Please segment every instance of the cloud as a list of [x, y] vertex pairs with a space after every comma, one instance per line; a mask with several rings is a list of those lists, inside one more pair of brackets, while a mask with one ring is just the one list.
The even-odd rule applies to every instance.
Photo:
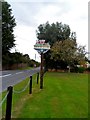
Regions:
[[35, 26], [36, 24], [34, 17], [36, 15], [39, 10], [40, 5], [37, 5], [38, 3], [37, 4], [28, 2], [22, 3], [24, 2], [19, 2], [15, 3], [12, 3], [13, 13], [15, 17], [18, 24], [21, 25], [19, 24], [23, 25], [21, 24], [29, 26], [30, 25], [31, 26]]
[[68, 3], [60, 2], [59, 3], [57, 2], [54, 3], [49, 1], [50, 2], [14, 2], [16, 3], [12, 2], [11, 4], [13, 9], [13, 13], [15, 17], [18, 24], [22, 24], [26, 25], [35, 26], [37, 25], [37, 21], [41, 19], [43, 20], [44, 18], [45, 23], [48, 19], [50, 22], [50, 18], [52, 19], [53, 16], [53, 20], [56, 15], [57, 15], [57, 16], [63, 13], [66, 13], [67, 12], [69, 7], [70, 7]]
[[[36, 38], [36, 34], [35, 32], [37, 28], [40, 24], [47, 23], [45, 22], [49, 21], [49, 23], [61, 22], [64, 24], [68, 24], [70, 26], [71, 30], [76, 32], [77, 36], [77, 42], [82, 45], [87, 45], [88, 47], [88, 33], [87, 35], [88, 27], [88, 0], [67, 0], [49, 0], [49, 3], [48, 0], [38, 0], [38, 3], [37, 0], [13, 0], [13, 2], [10, 1], [12, 0], [9, 0], [10, 3], [13, 10], [13, 13], [16, 19], [17, 25], [16, 29], [15, 30], [15, 35], [17, 35], [16, 41], [17, 45], [17, 48], [23, 52], [23, 53], [27, 53], [26, 52], [30, 54], [30, 56], [34, 57], [34, 55], [32, 55], [32, 51], [35, 55], [35, 53], [33, 49], [33, 45], [35, 44]], [[23, 39], [26, 39], [25, 42]], [[27, 45], [27, 50], [26, 48]], [[22, 39], [20, 39], [21, 37]]]
[[22, 53], [25, 54], [29, 54], [29, 55], [31, 59], [35, 59], [35, 53], [37, 56], [38, 61], [40, 61], [40, 58], [37, 52], [37, 51], [34, 50], [34, 45], [36, 41], [36, 34], [33, 28], [28, 26], [20, 25], [21, 26], [18, 25], [15, 30], [14, 33], [16, 38], [14, 39], [16, 39], [15, 44], [16, 44], [16, 48], [13, 48], [12, 51], [13, 52], [17, 51]]
[[[53, 2], [53, 3], [57, 2], [61, 2], [65, 1], [66, 2], [68, 0], [48, 0], [50, 1], [46, 0], [37, 0], [39, 1], [35, 0], [13, 0], [13, 2], [36, 2], [34, 3], [39, 2], [37, 3], [44, 2]], [[10, 2], [12, 2], [12, 0], [7, 0]]]

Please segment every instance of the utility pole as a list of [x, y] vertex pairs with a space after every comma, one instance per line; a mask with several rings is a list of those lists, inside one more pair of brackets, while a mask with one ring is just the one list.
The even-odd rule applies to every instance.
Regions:
[[35, 62], [36, 60], [36, 53], [35, 55]]

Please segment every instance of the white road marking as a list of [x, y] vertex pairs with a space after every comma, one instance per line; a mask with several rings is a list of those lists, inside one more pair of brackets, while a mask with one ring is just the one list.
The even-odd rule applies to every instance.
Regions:
[[17, 74], [24, 73], [22, 72], [16, 72], [18, 73], [14, 73]]
[[[13, 74], [8, 74], [4, 75], [1, 76], [0, 74], [0, 78], [6, 77], [11, 75]], [[24, 73], [22, 72], [16, 72], [18, 73], [14, 73], [17, 74]]]
[[7, 75], [0, 76], [0, 79], [2, 77], [6, 77], [12, 75], [10, 74], [5, 74]]

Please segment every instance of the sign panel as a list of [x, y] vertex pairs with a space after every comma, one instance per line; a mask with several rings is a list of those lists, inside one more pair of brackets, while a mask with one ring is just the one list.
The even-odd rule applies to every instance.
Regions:
[[34, 46], [34, 49], [38, 51], [40, 53], [41, 52], [45, 53], [46, 52], [50, 49], [50, 47], [49, 43], [45, 43], [45, 40], [39, 40], [39, 42], [38, 40]]

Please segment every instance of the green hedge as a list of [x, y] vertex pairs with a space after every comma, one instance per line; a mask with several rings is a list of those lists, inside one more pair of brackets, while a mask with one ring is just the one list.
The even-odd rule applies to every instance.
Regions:
[[86, 69], [87, 70], [86, 68], [82, 67], [75, 67], [71, 69], [71, 72], [79, 73], [83, 73]]
[[78, 70], [79, 73], [83, 73], [86, 69], [83, 67], [79, 67]]

